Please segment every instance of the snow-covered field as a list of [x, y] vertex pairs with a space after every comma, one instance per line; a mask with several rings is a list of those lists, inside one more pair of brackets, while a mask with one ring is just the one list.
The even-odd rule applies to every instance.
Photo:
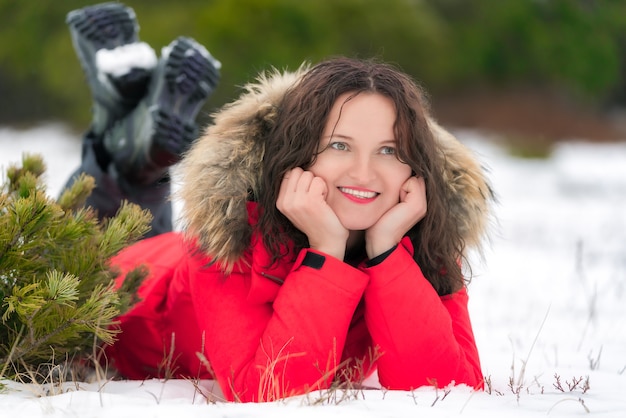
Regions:
[[[364, 391], [344, 397], [339, 392], [315, 404], [320, 394], [261, 405], [216, 403], [211, 399], [212, 383], [184, 381], [110, 382], [99, 384], [70, 383], [65, 388], [24, 385], [7, 382], [9, 390], [0, 395], [0, 417], [51, 417], [248, 417], [442, 417], [455, 416], [476, 417], [587, 416], [626, 417], [626, 223], [626, 143], [595, 145], [574, 141], [557, 146], [548, 160], [524, 160], [511, 157], [502, 149], [476, 132], [457, 131], [459, 138], [478, 153], [480, 160], [490, 168], [490, 176], [501, 201], [496, 209], [498, 221], [483, 260], [475, 263], [473, 281], [470, 286], [470, 308], [487, 385], [485, 392], [473, 393], [464, 387], [456, 387], [449, 392], [427, 388], [412, 392]], [[23, 152], [41, 152], [48, 164], [47, 180], [50, 194], [56, 195], [80, 159], [79, 139], [61, 125], [47, 125], [25, 131], [0, 128], [0, 168], [3, 173], [8, 164], [19, 161]]]

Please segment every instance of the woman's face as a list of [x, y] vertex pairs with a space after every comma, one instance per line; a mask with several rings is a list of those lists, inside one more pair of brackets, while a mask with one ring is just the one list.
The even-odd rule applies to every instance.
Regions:
[[360, 93], [346, 101], [354, 93], [347, 93], [340, 96], [333, 105], [321, 138], [319, 148], [320, 152], [315, 162], [308, 170], [325, 181], [328, 189], [327, 202], [334, 211], [345, 228], [349, 230], [366, 230], [376, 223], [380, 217], [399, 202], [401, 187], [411, 175], [411, 167], [397, 159], [397, 146], [394, 130], [396, 115], [394, 103], [387, 97], [374, 93]]

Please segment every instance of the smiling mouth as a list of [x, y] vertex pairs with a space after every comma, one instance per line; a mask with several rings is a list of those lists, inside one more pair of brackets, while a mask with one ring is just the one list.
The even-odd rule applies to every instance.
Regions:
[[377, 196], [379, 193], [371, 191], [357, 190], [349, 188], [341, 187], [337, 188], [343, 193], [361, 199], [371, 199]]

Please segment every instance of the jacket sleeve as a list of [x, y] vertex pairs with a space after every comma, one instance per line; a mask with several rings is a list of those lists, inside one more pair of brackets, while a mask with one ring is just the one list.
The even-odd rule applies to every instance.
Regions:
[[424, 276], [412, 257], [412, 245], [406, 238], [384, 261], [375, 266], [363, 269], [371, 278], [365, 293], [365, 319], [373, 340], [382, 354], [377, 363], [380, 384], [389, 389], [409, 390], [425, 385], [443, 387], [451, 383], [468, 385], [475, 388], [482, 388], [483, 381], [479, 359], [467, 308], [468, 298], [465, 288], [452, 295], [440, 297]]
[[250, 277], [249, 273], [235, 272], [225, 278], [217, 269], [207, 269], [191, 277], [191, 293], [200, 328], [207, 334], [205, 351], [221, 388], [228, 400], [249, 401], [269, 401], [329, 386], [338, 367], [352, 317], [369, 279], [363, 272], [329, 256], [319, 269], [302, 265], [306, 249], [300, 255], [273, 302], [261, 303], [249, 301]]

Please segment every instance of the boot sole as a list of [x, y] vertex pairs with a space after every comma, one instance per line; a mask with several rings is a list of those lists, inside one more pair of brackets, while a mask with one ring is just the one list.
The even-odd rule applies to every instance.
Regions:
[[157, 110], [153, 115], [156, 129], [154, 141], [171, 154], [166, 158], [170, 164], [176, 162], [182, 153], [186, 151], [192, 141], [196, 138], [198, 131], [195, 121], [197, 115], [204, 102], [213, 91], [219, 81], [219, 71], [216, 67], [217, 63], [201, 45], [189, 38], [181, 37], [172, 43], [164, 66], [163, 85], [159, 94]]
[[66, 17], [66, 23], [69, 27], [73, 45], [84, 73], [95, 103], [93, 110], [94, 116], [93, 129], [99, 135], [108, 129], [114, 121], [125, 116], [135, 106], [146, 90], [151, 72], [143, 70], [139, 70], [121, 77], [108, 74], [103, 78], [97, 63], [96, 55], [99, 50], [111, 50], [138, 42], [138, 32], [139, 28], [134, 10], [119, 3], [110, 2], [81, 8], [69, 12]]
[[87, 7], [69, 12], [67, 16], [66, 21], [72, 32], [79, 37], [78, 40], [82, 50], [86, 47], [85, 43], [89, 43], [89, 52], [93, 61], [96, 51], [103, 48], [111, 49], [131, 43], [138, 42], [136, 17], [133, 10], [120, 4], [114, 3], [106, 3], [104, 4]]

